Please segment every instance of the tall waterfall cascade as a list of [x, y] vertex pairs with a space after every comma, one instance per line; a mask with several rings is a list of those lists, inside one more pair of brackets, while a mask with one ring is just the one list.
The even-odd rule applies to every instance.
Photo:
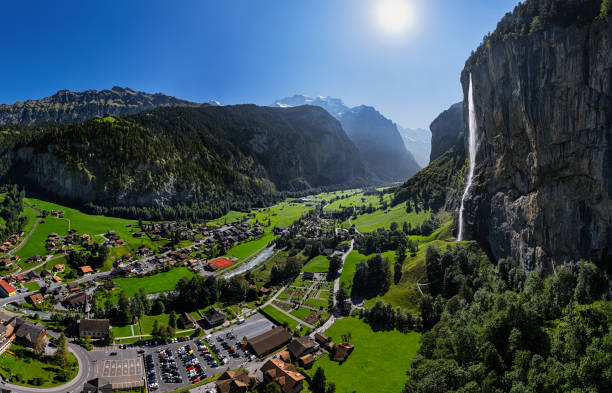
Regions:
[[473, 182], [476, 155], [477, 151], [477, 127], [473, 96], [472, 76], [470, 72], [469, 88], [468, 91], [468, 127], [469, 125], [468, 133], [469, 155], [469, 167], [467, 181], [461, 200], [458, 223], [459, 227], [457, 240], [460, 241], [464, 240], [465, 235], [464, 202], [468, 195]]

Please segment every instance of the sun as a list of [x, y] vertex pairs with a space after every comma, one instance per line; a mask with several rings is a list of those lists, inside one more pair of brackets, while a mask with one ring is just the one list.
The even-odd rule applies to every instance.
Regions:
[[409, 0], [377, 0], [375, 6], [375, 15], [377, 24], [381, 30], [390, 35], [398, 36], [406, 33], [413, 23], [414, 15], [414, 10], [412, 4]]

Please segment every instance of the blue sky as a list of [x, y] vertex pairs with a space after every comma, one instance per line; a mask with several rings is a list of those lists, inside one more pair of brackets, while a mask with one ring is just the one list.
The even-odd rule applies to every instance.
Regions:
[[14, 1], [4, 3], [0, 17], [0, 34], [3, 42], [0, 63], [0, 103], [12, 104], [17, 101], [46, 97], [61, 89], [81, 90], [110, 88], [116, 85], [149, 92], [160, 92], [195, 101], [218, 100], [225, 104], [253, 103], [267, 105], [277, 99], [297, 93], [309, 95], [328, 95], [341, 98], [350, 106], [364, 104], [374, 106], [391, 119], [406, 127], [427, 127], [437, 114], [462, 98], [459, 77], [464, 62], [486, 33], [494, 29], [498, 20], [516, 4], [517, 0], [407, 0], [411, 10], [410, 26], [402, 34], [389, 34], [374, 16], [378, 0], [293, 0], [95, 1]]

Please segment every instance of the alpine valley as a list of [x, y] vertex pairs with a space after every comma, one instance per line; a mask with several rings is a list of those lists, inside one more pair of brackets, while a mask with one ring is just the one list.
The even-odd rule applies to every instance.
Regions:
[[[501, 2], [462, 2], [406, 0], [338, 1], [330, 2], [195, 2], [151, 2], [144, 10], [128, 2], [99, 5], [92, 2], [40, 4], [42, 12], [15, 2], [7, 3], [3, 67], [9, 67], [0, 97], [16, 97], [76, 86], [164, 86], [178, 96], [200, 98], [200, 102], [117, 87], [108, 90], [60, 91], [48, 97], [0, 105], [0, 382], [3, 390], [19, 393], [142, 393], [146, 392], [237, 393], [513, 393], [612, 392], [612, 0], [524, 0], [508, 11]], [[321, 89], [365, 105], [347, 106], [341, 98], [290, 94]]]

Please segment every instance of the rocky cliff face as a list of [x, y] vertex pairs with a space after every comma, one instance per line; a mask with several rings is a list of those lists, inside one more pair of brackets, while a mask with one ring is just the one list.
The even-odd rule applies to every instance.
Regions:
[[45, 123], [62, 123], [83, 121], [91, 118], [109, 115], [127, 115], [165, 106], [181, 106], [198, 107], [204, 105], [215, 105], [215, 103], [205, 104], [196, 103], [179, 99], [159, 93], [153, 94], [134, 91], [128, 88], [114, 87], [110, 90], [89, 90], [82, 92], [74, 92], [67, 90], [58, 91], [55, 95], [38, 100], [30, 100], [9, 105], [0, 105], [0, 125], [13, 124], [21, 124], [30, 126]]
[[[552, 264], [585, 258], [604, 262], [612, 253], [612, 49], [612, 18], [601, 20], [595, 17], [600, 1], [583, 1], [577, 10], [543, 14], [538, 1], [528, 1], [503, 19], [495, 33], [467, 62], [461, 78], [466, 103], [470, 72], [472, 76], [478, 135], [475, 185], [466, 203], [468, 230], [473, 238], [482, 243], [495, 258], [513, 256], [530, 268], [550, 268]], [[467, 109], [464, 105], [464, 118], [467, 119]]]
[[453, 105], [443, 112], [430, 124], [431, 138], [431, 146], [430, 161], [433, 161], [447, 151], [452, 147], [457, 144], [459, 136], [463, 131], [464, 127], [463, 114], [463, 103], [460, 102]]

